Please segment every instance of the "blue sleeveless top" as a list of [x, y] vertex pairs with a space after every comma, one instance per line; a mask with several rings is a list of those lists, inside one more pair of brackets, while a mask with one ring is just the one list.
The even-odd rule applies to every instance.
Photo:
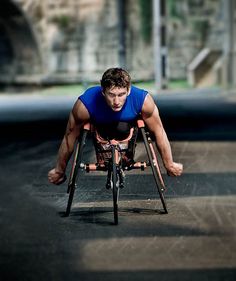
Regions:
[[142, 89], [138, 88], [134, 86], [131, 86], [131, 91], [127, 98], [123, 107], [120, 111], [116, 112], [114, 111], [108, 106], [104, 97], [102, 94], [102, 90], [101, 86], [96, 86], [88, 89], [82, 94], [79, 98], [84, 105], [87, 109], [90, 115], [91, 121], [96, 124], [106, 124], [116, 122], [131, 122], [135, 120], [141, 112], [142, 107], [146, 96], [148, 92]]

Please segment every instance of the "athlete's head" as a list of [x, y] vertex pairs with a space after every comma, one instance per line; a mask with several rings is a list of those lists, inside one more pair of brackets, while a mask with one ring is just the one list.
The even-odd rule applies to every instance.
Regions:
[[115, 111], [120, 111], [122, 108], [125, 102], [127, 97], [130, 92], [131, 80], [130, 76], [127, 71], [121, 68], [110, 68], [104, 72], [103, 77], [102, 75], [101, 85], [103, 92], [103, 94], [105, 98], [108, 105]]
[[103, 91], [107, 91], [106, 90], [114, 87], [123, 88], [127, 88], [128, 91], [129, 89], [131, 84], [131, 80], [130, 76], [128, 72], [121, 68], [110, 68], [104, 72], [103, 77], [102, 75], [101, 85], [103, 89]]

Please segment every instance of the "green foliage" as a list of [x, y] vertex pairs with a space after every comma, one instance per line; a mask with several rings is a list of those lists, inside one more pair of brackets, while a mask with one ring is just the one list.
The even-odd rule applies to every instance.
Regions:
[[174, 0], [168, 0], [167, 3], [167, 8], [169, 16], [173, 18], [180, 19], [181, 19], [181, 16], [178, 11], [176, 1]]
[[190, 85], [189, 85], [187, 80], [183, 80], [177, 79], [179, 80], [173, 80], [169, 81], [169, 83], [168, 87], [170, 90], [183, 89], [189, 89], [190, 87]]
[[64, 29], [64, 30], [69, 28], [71, 24], [71, 20], [69, 16], [65, 15], [59, 15], [61, 16], [56, 16], [52, 19], [52, 23], [53, 22], [57, 24], [59, 28]]
[[[37, 94], [41, 94], [47, 96], [74, 96], [76, 97], [82, 94], [87, 88], [98, 84], [96, 83], [88, 83], [87, 85], [80, 83], [76, 84], [60, 85], [56, 86], [46, 87], [42, 89], [38, 89], [38, 90], [34, 92]], [[190, 89], [190, 85], [189, 87], [187, 80], [170, 80], [168, 83], [168, 87], [167, 91], [176, 90], [183, 90]], [[155, 81], [140, 81], [138, 82], [133, 82], [132, 84], [143, 89], [145, 89], [151, 93], [156, 93], [155, 85]]]
[[203, 20], [199, 19], [200, 20], [196, 20], [192, 21], [192, 26], [194, 34], [198, 34], [198, 37], [199, 35], [201, 41], [204, 42], [206, 40], [207, 34], [209, 30], [209, 22], [207, 20]]
[[[168, 83], [167, 91], [170, 90], [183, 90], [191, 88], [189, 85], [187, 80], [183, 80], [180, 79], [176, 80], [169, 80]], [[155, 88], [155, 82], [153, 81], [141, 81], [139, 82], [134, 82], [133, 84], [138, 87], [148, 90], [150, 93], [154, 93], [156, 91]]]
[[[39, 89], [38, 93], [47, 96], [52, 96], [50, 95], [61, 96], [68, 96], [66, 95], [73, 96], [78, 96], [83, 93], [86, 89], [84, 85], [80, 83], [76, 84], [63, 85], [47, 87], [41, 90], [41, 92]], [[91, 85], [89, 84], [88, 86], [92, 86], [92, 83]]]
[[141, 21], [141, 33], [143, 38], [146, 43], [150, 43], [152, 36], [152, 16], [153, 18], [152, 11], [152, 0], [139, 0], [140, 11]]

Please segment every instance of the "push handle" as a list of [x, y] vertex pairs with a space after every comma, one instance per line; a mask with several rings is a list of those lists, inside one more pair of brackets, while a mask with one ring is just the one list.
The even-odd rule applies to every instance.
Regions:
[[138, 129], [139, 128], [144, 128], [145, 126], [144, 121], [142, 119], [138, 119], [137, 122]]
[[86, 130], [90, 131], [91, 127], [91, 123], [89, 122], [88, 122], [84, 124], [83, 129]]

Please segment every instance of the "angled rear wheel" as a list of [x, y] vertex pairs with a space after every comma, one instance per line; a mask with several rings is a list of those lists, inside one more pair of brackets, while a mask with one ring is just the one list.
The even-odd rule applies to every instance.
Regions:
[[72, 204], [75, 190], [76, 188], [76, 184], [78, 176], [81, 163], [83, 154], [83, 151], [85, 146], [88, 130], [85, 129], [82, 133], [81, 139], [78, 143], [76, 148], [75, 155], [71, 172], [70, 178], [69, 180], [67, 193], [69, 193], [69, 197], [65, 214], [67, 216], [69, 216], [71, 209]]
[[146, 132], [144, 128], [145, 127], [140, 127], [143, 138], [148, 157], [153, 174], [156, 185], [162, 204], [164, 212], [165, 213], [167, 214], [168, 212], [167, 207], [164, 196], [165, 185], [160, 170], [157, 157], [155, 152], [151, 138], [149, 135], [149, 132]]

